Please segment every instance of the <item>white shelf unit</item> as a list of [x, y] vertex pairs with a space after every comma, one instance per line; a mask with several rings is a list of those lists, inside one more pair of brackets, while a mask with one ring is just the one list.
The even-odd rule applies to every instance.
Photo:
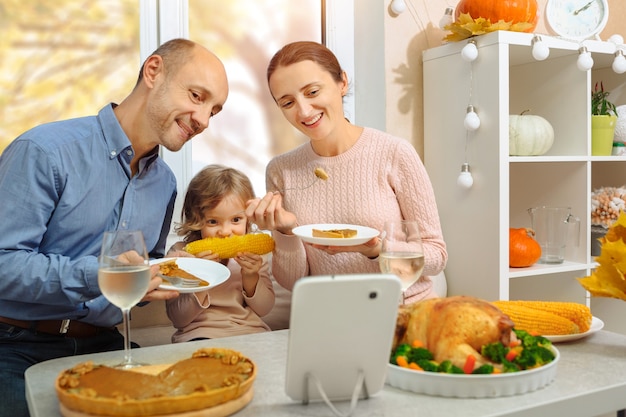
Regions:
[[[423, 52], [425, 163], [434, 187], [449, 255], [446, 271], [449, 293], [471, 295], [487, 299], [538, 299], [589, 302], [587, 294], [575, 278], [588, 275], [594, 266], [590, 251], [590, 195], [593, 189], [603, 186], [618, 186], [626, 184], [626, 157], [592, 157], [590, 138], [590, 93], [595, 80], [602, 80], [606, 90], [620, 89], [626, 78], [613, 72], [611, 67], [616, 47], [613, 43], [589, 40], [583, 42], [595, 61], [592, 71], [580, 71], [576, 64], [581, 43], [541, 35], [551, 52], [546, 60], [538, 61], [532, 57], [531, 42], [534, 34], [499, 31], [473, 38], [478, 48], [478, 58], [472, 62], [462, 60], [461, 51], [468, 41], [449, 43]], [[527, 268], [509, 268], [508, 253], [509, 227], [530, 227], [531, 223], [527, 208], [542, 206], [570, 206], [572, 214], [580, 218], [580, 246], [568, 245], [565, 263], [558, 265], [537, 265]], [[546, 155], [531, 157], [510, 157], [508, 153], [508, 119], [510, 114], [519, 114], [526, 109], [547, 119], [555, 130], [555, 141]], [[481, 120], [479, 129], [468, 134], [463, 123], [468, 104], [473, 104]], [[461, 188], [456, 183], [462, 164], [468, 161], [475, 181], [470, 189]], [[626, 103], [626, 92], [614, 102], [618, 105]]]

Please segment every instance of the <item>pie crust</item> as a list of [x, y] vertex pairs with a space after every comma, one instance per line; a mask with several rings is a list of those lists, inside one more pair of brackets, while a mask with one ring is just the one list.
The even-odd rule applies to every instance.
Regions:
[[86, 362], [64, 371], [57, 377], [55, 387], [60, 403], [67, 409], [92, 415], [122, 417], [153, 416], [182, 413], [194, 410], [202, 410], [239, 399], [251, 390], [256, 374], [256, 366], [251, 360], [234, 350], [219, 348], [205, 348], [194, 352], [191, 358], [179, 361], [156, 374], [150, 374], [149, 371], [122, 370]]

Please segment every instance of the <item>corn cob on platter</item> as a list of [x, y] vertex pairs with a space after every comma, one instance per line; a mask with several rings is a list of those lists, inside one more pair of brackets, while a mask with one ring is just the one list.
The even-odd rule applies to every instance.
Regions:
[[188, 243], [183, 250], [193, 255], [209, 250], [218, 254], [220, 259], [226, 259], [235, 257], [239, 252], [249, 252], [260, 255], [263, 255], [273, 251], [275, 244], [273, 239], [270, 235], [263, 233], [253, 233], [239, 236], [235, 235], [225, 238], [207, 238]]
[[532, 334], [541, 335], [551, 339], [560, 341], [573, 340], [582, 336], [587, 335], [602, 328], [602, 322], [598, 319], [593, 317], [589, 308], [585, 305], [573, 302], [547, 301], [530, 301], [526, 300], [504, 301], [503, 300], [491, 302], [513, 321], [516, 329], [524, 330]]

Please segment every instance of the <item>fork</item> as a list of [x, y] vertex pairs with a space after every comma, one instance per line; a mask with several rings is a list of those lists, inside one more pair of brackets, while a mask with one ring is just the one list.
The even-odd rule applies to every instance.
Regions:
[[309, 188], [313, 186], [317, 181], [315, 180], [314, 179], [311, 183], [305, 186], [301, 187], [294, 187], [286, 188], [279, 190], [274, 191], [274, 194], [284, 194], [285, 191], [298, 190], [304, 190]]
[[317, 179], [321, 179], [321, 180], [325, 181], [328, 179], [328, 175], [323, 169], [323, 168], [318, 167], [314, 169], [314, 173], [316, 178], [309, 184], [303, 187], [297, 187], [285, 188], [280, 190], [274, 191], [274, 194], [282, 194], [286, 191], [297, 190], [304, 190], [309, 188], [313, 186], [317, 181]]
[[159, 273], [158, 275], [164, 280], [170, 283], [176, 287], [187, 288], [192, 287], [205, 286], [209, 284], [201, 280], [195, 280], [186, 278], [170, 276], [166, 276]]

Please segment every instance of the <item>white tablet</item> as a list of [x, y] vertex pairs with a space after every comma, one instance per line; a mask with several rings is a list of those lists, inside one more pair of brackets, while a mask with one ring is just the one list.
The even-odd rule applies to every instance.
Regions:
[[[381, 390], [385, 381], [387, 365], [390, 355], [401, 292], [400, 281], [395, 275], [377, 274], [352, 275], [318, 276], [299, 279], [293, 289], [290, 323], [286, 381], [286, 393], [290, 398], [305, 402], [319, 400], [354, 400], [355, 387], [360, 391], [359, 398], [372, 396]], [[363, 384], [359, 383], [362, 376]]]

